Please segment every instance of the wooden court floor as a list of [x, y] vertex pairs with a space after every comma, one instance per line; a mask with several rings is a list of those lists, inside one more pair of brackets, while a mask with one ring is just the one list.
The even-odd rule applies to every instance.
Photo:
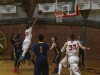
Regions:
[[[5, 59], [4, 58], [3, 56], [0, 56], [0, 69], [0, 75], [33, 75], [33, 71], [34, 67], [32, 63], [30, 67], [28, 64], [28, 61], [26, 60], [25, 64], [21, 64], [20, 66], [20, 70], [18, 74], [14, 73], [13, 74], [14, 65], [14, 61], [8, 60], [1, 60], [1, 59]], [[100, 60], [96, 60], [90, 59], [92, 60], [88, 59], [85, 59], [85, 68], [89, 68], [87, 70], [81, 71], [81, 74], [84, 75], [100, 75], [100, 72], [99, 74], [100, 70]], [[69, 75], [69, 70], [67, 68], [63, 68], [62, 70], [62, 74], [60, 75]], [[49, 67], [49, 73], [50, 71], [49, 75], [53, 75], [51, 74], [53, 70], [53, 66], [51, 64]], [[91, 70], [91, 69], [95, 69], [96, 70]], [[99, 72], [98, 73], [98, 74], [95, 73]]]

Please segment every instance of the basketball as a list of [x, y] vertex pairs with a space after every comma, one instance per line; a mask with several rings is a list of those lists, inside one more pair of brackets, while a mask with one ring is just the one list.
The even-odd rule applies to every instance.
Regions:
[[42, 14], [42, 10], [40, 10], [37, 12], [39, 16], [40, 15]]

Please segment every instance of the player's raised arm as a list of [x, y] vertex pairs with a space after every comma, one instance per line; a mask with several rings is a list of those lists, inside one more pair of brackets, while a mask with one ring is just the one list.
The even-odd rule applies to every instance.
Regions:
[[67, 46], [67, 41], [62, 48], [61, 51], [62, 52], [64, 52], [65, 51]]
[[9, 26], [9, 30], [11, 33], [11, 28]]
[[78, 41], [77, 43], [82, 50], [90, 50], [90, 48], [82, 46]]
[[23, 25], [23, 23], [22, 23], [20, 28], [19, 33], [20, 35]]
[[32, 25], [32, 29], [34, 27], [38, 19], [38, 16], [36, 16], [36, 18]]
[[30, 60], [29, 65], [31, 65], [31, 63], [35, 54], [33, 51], [31, 54], [31, 56]]
[[11, 28], [9, 26], [10, 36], [12, 33], [11, 32]]

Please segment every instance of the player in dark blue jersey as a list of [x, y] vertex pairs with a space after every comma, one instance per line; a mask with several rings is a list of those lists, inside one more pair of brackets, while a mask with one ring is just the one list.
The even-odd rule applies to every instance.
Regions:
[[52, 63], [53, 61], [54, 71], [52, 74], [57, 74], [58, 72], [58, 66], [61, 56], [61, 51], [57, 42], [56, 43], [57, 39], [56, 37], [53, 37], [52, 40], [53, 43], [50, 49], [50, 50], [54, 50], [54, 54], [55, 53]]
[[44, 42], [43, 43], [44, 36], [41, 34], [40, 33], [38, 37], [39, 41], [39, 42], [34, 45], [32, 51], [31, 59], [29, 64], [30, 64], [32, 60], [34, 55], [36, 54], [36, 60], [34, 70], [34, 75], [49, 75], [49, 70], [48, 63], [48, 59], [47, 52], [50, 50], [48, 44]]
[[[15, 60], [14, 67], [15, 65], [14, 72], [14, 73], [18, 73], [18, 69], [20, 64], [20, 62], [18, 62], [20, 56], [21, 48], [21, 41], [19, 37], [20, 37], [21, 29], [21, 27], [19, 33], [17, 36], [15, 34], [11, 34], [11, 36], [10, 40], [13, 48], [12, 47], [11, 60]], [[11, 29], [9, 28], [10, 33], [11, 33]]]

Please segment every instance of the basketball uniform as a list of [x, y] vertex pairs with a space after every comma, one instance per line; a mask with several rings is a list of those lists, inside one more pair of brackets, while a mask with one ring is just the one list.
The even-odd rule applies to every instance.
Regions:
[[31, 43], [32, 33], [32, 26], [30, 29], [26, 29], [25, 32], [25, 38], [23, 42], [22, 49], [23, 50], [28, 50], [29, 47]]
[[23, 61], [26, 53], [28, 50], [31, 43], [32, 33], [32, 27], [30, 27], [30, 28], [25, 30], [25, 38], [23, 42], [22, 48], [23, 52], [21, 58], [20, 56], [20, 61]]
[[49, 75], [49, 70], [48, 63], [47, 58], [48, 60], [47, 55], [47, 50], [51, 50], [50, 49], [47, 43], [41, 42], [37, 43], [33, 46], [32, 52], [35, 52], [36, 56], [36, 59], [34, 71], [34, 75]]
[[[20, 57], [19, 56], [17, 53], [17, 49], [19, 48], [16, 47], [16, 43], [17, 43], [20, 36], [20, 34], [18, 34], [14, 40], [14, 38], [10, 38], [11, 43], [13, 47], [12, 50], [11, 56], [11, 60], [16, 60], [16, 58]], [[17, 56], [18, 56], [19, 57], [17, 57]]]
[[[70, 66], [70, 72], [71, 72], [75, 75], [81, 75], [78, 67], [79, 57], [78, 58], [79, 51], [79, 47], [77, 43], [77, 41], [72, 41], [74, 42], [68, 41], [68, 45], [66, 49], [66, 51], [68, 55], [69, 59], [68, 59]], [[71, 74], [70, 73], [70, 75], [71, 75]]]
[[53, 59], [53, 63], [58, 64], [60, 60], [61, 56], [61, 51], [57, 43], [54, 44], [56, 44], [56, 48], [55, 46], [54, 51], [55, 55]]

